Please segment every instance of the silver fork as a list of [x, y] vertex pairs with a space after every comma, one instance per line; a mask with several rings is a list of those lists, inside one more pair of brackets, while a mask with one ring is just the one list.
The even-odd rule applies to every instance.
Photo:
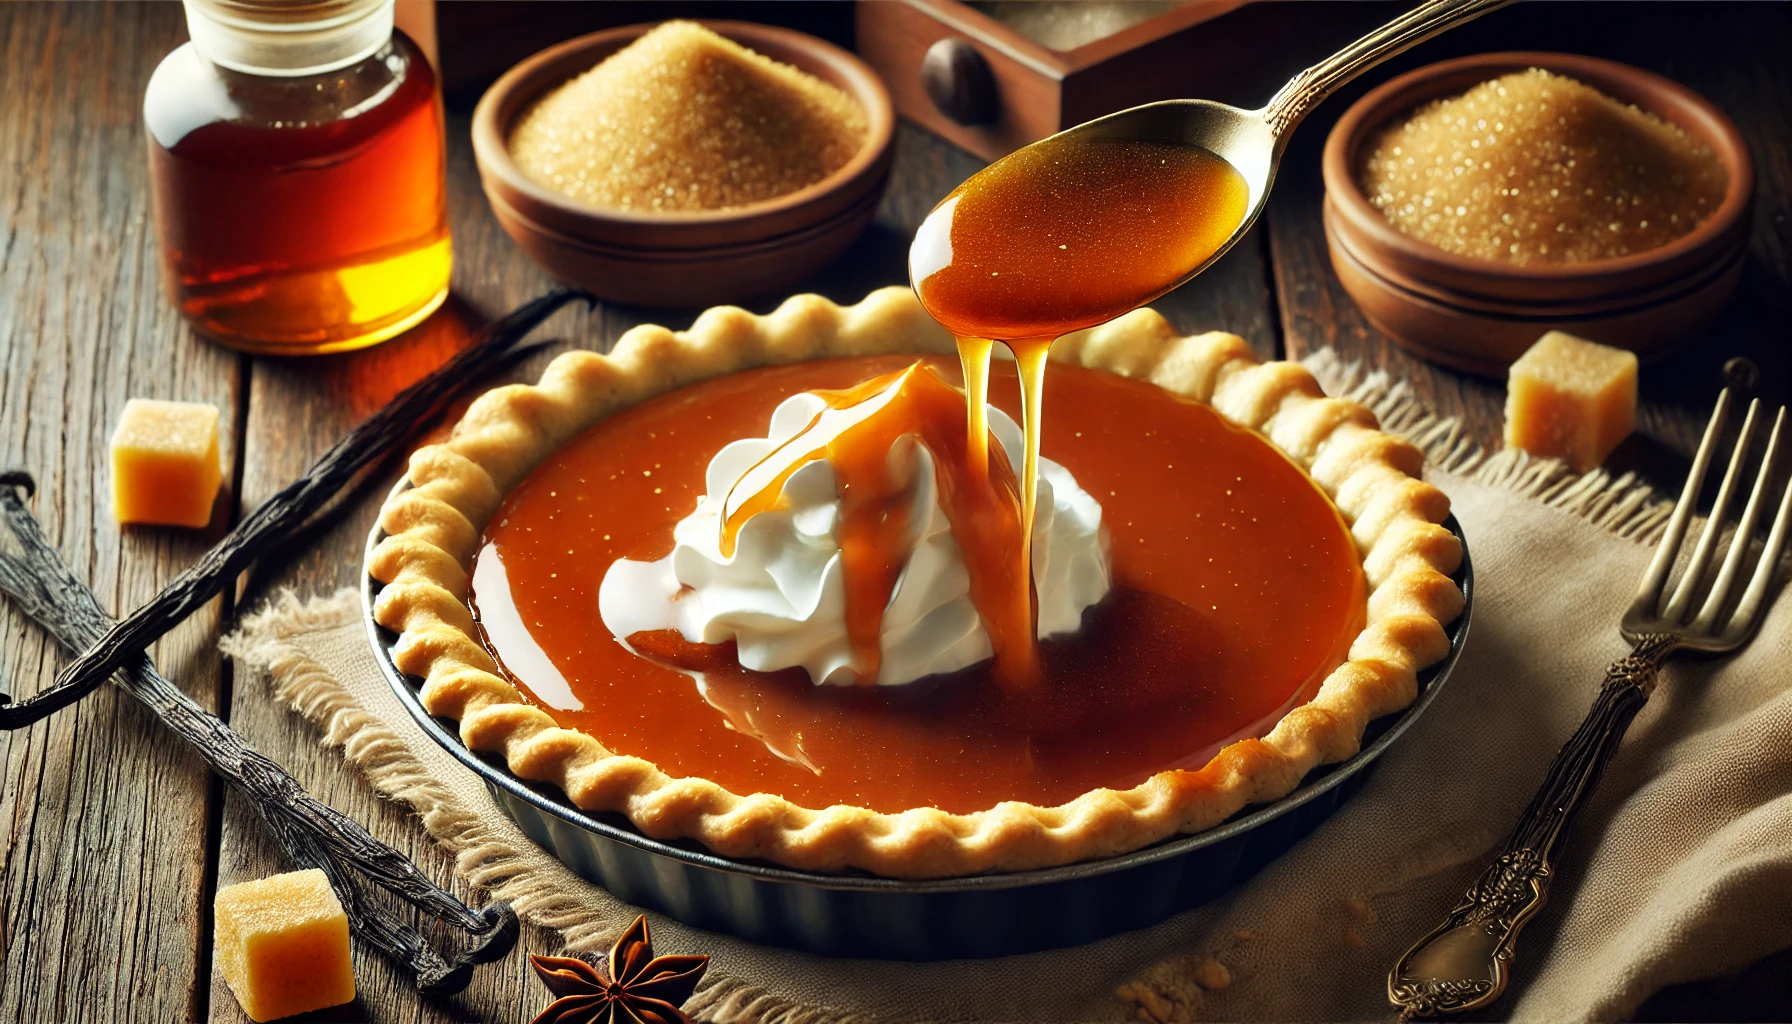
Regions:
[[1680, 557], [1697, 500], [1734, 400], [1728, 387], [1720, 396], [1669, 524], [1621, 626], [1623, 637], [1634, 645], [1631, 654], [1611, 664], [1592, 710], [1552, 761], [1542, 785], [1494, 862], [1480, 875], [1442, 923], [1418, 941], [1397, 961], [1388, 978], [1388, 995], [1403, 1020], [1480, 1009], [1497, 999], [1506, 987], [1518, 933], [1545, 903], [1553, 873], [1553, 858], [1565, 830], [1656, 685], [1660, 667], [1672, 653], [1682, 650], [1719, 654], [1737, 650], [1754, 635], [1769, 604], [1768, 592], [1785, 549], [1792, 512], [1792, 485], [1787, 488], [1744, 586], [1741, 580], [1782, 454], [1787, 432], [1785, 407], [1777, 409], [1765, 456], [1715, 579], [1708, 579], [1710, 568], [1726, 533], [1729, 511], [1762, 414], [1760, 399], [1751, 401], [1709, 517], [1670, 595], [1668, 585]]

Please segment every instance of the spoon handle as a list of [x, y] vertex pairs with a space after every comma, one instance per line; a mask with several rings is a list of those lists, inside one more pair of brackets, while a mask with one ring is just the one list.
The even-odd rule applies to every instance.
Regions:
[[1330, 57], [1296, 75], [1267, 103], [1263, 116], [1280, 144], [1310, 109], [1360, 73], [1409, 48], [1447, 30], [1511, 2], [1507, 0], [1428, 0], [1401, 16], [1362, 37]]

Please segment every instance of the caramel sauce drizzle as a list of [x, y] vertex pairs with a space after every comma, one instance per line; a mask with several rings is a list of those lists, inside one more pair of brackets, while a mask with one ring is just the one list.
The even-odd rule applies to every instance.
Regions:
[[[844, 564], [847, 630], [859, 682], [876, 682], [882, 619], [911, 548], [913, 477], [889, 466], [892, 447], [902, 435], [918, 435], [933, 454], [941, 500], [970, 575], [971, 596], [994, 647], [993, 676], [1004, 686], [1026, 685], [1038, 679], [1036, 604], [1031, 575], [1045, 367], [1052, 340], [1062, 334], [1105, 322], [1160, 294], [1222, 246], [1243, 218], [1249, 189], [1235, 169], [1207, 150], [1149, 142], [1085, 141], [1071, 135], [1019, 151], [969, 180], [942, 203], [918, 233], [911, 259], [917, 293], [931, 313], [956, 334], [966, 387], [962, 394], [922, 364], [839, 391], [821, 393], [829, 408], [744, 475], [724, 500], [720, 551], [731, 558], [742, 526], [753, 516], [778, 507], [783, 486], [802, 464], [825, 457], [835, 468], [842, 505], [835, 529]], [[1015, 358], [1022, 391], [1024, 458], [1018, 479], [1000, 449], [992, 461], [985, 405], [993, 342], [1005, 343]], [[962, 400], [965, 429], [951, 428]]]
[[731, 558], [748, 519], [779, 506], [784, 485], [802, 465], [825, 457], [835, 472], [841, 505], [835, 529], [843, 561], [846, 624], [855, 674], [862, 685], [876, 682], [881, 661], [880, 638], [883, 617], [913, 545], [911, 513], [917, 480], [913, 463], [892, 465], [899, 440], [911, 434], [932, 453], [938, 497], [967, 566], [971, 599], [989, 635], [994, 652], [992, 674], [1001, 685], [1021, 685], [1038, 676], [1030, 561], [1015, 562], [1007, 555], [1031, 510], [1032, 490], [1023, 489], [999, 444], [991, 458], [986, 417], [981, 403], [974, 403], [981, 432], [969, 436], [957, 427], [966, 394], [919, 361], [901, 371], [880, 375], [848, 389], [815, 391], [827, 406], [806, 426], [748, 470], [724, 498], [720, 540], [722, 555]]
[[[1090, 140], [1066, 134], [1020, 150], [972, 177], [945, 199], [918, 231], [910, 257], [914, 286], [924, 307], [956, 336], [966, 385], [967, 454], [974, 468], [987, 462], [986, 400], [989, 363], [994, 341], [1005, 343], [1015, 357], [1021, 388], [1025, 446], [1019, 536], [1006, 538], [1001, 550], [1019, 552], [1019, 565], [1030, 566], [1037, 499], [1037, 471], [1043, 420], [1043, 381], [1050, 345], [1061, 335], [1104, 323], [1161, 295], [1223, 246], [1243, 219], [1249, 199], [1249, 185], [1225, 160], [1200, 148], [1124, 140]], [[1029, 629], [1027, 643], [1036, 650], [1036, 635]], [[1036, 614], [1028, 587], [1029, 619]]]

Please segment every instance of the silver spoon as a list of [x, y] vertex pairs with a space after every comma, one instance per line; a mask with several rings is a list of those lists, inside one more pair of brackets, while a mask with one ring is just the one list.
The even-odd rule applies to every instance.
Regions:
[[[1512, 0], [1428, 0], [1294, 77], [1261, 109], [1247, 110], [1207, 100], [1177, 99], [1138, 106], [1086, 122], [1033, 145], [1038, 146], [1074, 137], [1167, 143], [1202, 148], [1224, 159], [1241, 174], [1250, 190], [1245, 215], [1225, 243], [1175, 281], [1155, 293], [1138, 297], [1139, 306], [1189, 281], [1226, 253], [1252, 226], [1264, 208], [1283, 153], [1295, 127], [1314, 106], [1360, 73], [1438, 34], [1506, 4]], [[918, 231], [911, 253], [911, 273], [917, 285], [930, 273], [950, 262], [949, 211], [944, 203]]]

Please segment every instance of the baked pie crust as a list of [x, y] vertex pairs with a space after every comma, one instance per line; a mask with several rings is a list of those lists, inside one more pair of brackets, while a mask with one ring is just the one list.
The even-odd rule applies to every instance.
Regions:
[[1444, 627], [1462, 612], [1462, 594], [1450, 577], [1462, 559], [1458, 539], [1443, 526], [1449, 499], [1419, 478], [1423, 457], [1415, 445], [1379, 431], [1372, 413], [1354, 402], [1325, 396], [1309, 372], [1294, 362], [1258, 363], [1242, 338], [1222, 332], [1182, 337], [1157, 313], [1146, 308], [1056, 342], [1050, 358], [1152, 382], [1262, 433], [1306, 470], [1340, 508], [1361, 553], [1368, 592], [1366, 625], [1311, 701], [1290, 711], [1264, 738], [1232, 742], [1199, 771], [1167, 770], [1128, 790], [1095, 789], [1054, 808], [1015, 801], [965, 815], [924, 807], [891, 814], [846, 805], [813, 810], [766, 793], [739, 796], [704, 778], [672, 778], [644, 759], [611, 752], [590, 735], [558, 726], [548, 712], [527, 702], [479, 642], [468, 606], [469, 568], [483, 529], [506, 495], [550, 454], [603, 418], [658, 394], [751, 367], [829, 357], [955, 352], [954, 340], [926, 315], [908, 288], [890, 286], [846, 308], [814, 295], [795, 296], [764, 317], [733, 307], [710, 308], [684, 333], [645, 325], [625, 333], [609, 355], [577, 350], [555, 358], [538, 384], [495, 387], [472, 404], [446, 442], [420, 448], [409, 460], [410, 487], [389, 498], [379, 517], [386, 536], [371, 552], [366, 570], [384, 585], [374, 605], [377, 622], [400, 635], [392, 654], [401, 671], [422, 679], [421, 701], [432, 715], [455, 719], [468, 748], [502, 755], [516, 776], [558, 786], [583, 810], [621, 812], [652, 838], [692, 838], [725, 857], [767, 860], [811, 872], [858, 869], [889, 878], [928, 878], [1032, 869], [1111, 855], [1214, 826], [1248, 805], [1282, 798], [1314, 767], [1353, 756], [1369, 720], [1406, 707], [1417, 696], [1416, 672], [1444, 658], [1450, 644]]

